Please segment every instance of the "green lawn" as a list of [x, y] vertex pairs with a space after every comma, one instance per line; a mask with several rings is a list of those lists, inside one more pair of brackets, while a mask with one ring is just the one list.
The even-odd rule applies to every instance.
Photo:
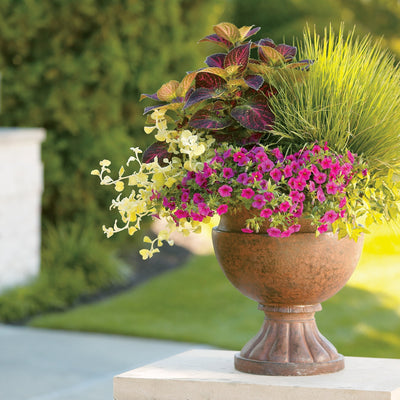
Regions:
[[[133, 290], [98, 303], [79, 307], [70, 311], [37, 317], [30, 322], [32, 326], [61, 329], [101, 332], [168, 339], [211, 344], [229, 349], [238, 349], [259, 330], [263, 319], [263, 313], [257, 310], [257, 304], [241, 295], [225, 278], [213, 256], [194, 256], [184, 267], [161, 276]], [[335, 296], [323, 304], [324, 311], [317, 313], [318, 326], [321, 332], [334, 343], [338, 350], [346, 355], [400, 358], [400, 237], [380, 228], [374, 235], [367, 236], [365, 248], [360, 264], [347, 286]]]

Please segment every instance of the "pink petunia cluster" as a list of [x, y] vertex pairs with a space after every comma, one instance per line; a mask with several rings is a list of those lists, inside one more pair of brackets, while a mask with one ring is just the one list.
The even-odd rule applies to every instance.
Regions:
[[[227, 213], [231, 209], [243, 206], [252, 211], [259, 224], [263, 222], [268, 222], [267, 234], [274, 237], [287, 237], [300, 230], [298, 219], [312, 211], [317, 230], [321, 233], [326, 231], [339, 218], [346, 219], [346, 188], [361, 167], [356, 155], [349, 152], [343, 155], [334, 153], [326, 144], [322, 147], [316, 144], [298, 152], [284, 156], [278, 148], [270, 150], [261, 146], [255, 146], [250, 149], [242, 148], [229, 148], [216, 153], [212, 161], [204, 164], [198, 172], [189, 171], [178, 186], [179, 196], [159, 195], [164, 207], [172, 212], [177, 221], [185, 217], [198, 222], [216, 214], [221, 215]], [[247, 225], [242, 231], [249, 233], [255, 230]]]

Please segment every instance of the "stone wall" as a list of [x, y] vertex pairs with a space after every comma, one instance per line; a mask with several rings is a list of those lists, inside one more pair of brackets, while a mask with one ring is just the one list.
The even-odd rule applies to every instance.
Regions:
[[40, 269], [41, 199], [43, 188], [43, 166], [41, 160], [41, 143], [45, 137], [45, 130], [37, 128], [0, 128], [0, 180], [1, 184], [0, 195], [0, 290], [9, 287], [24, 283], [38, 274]]

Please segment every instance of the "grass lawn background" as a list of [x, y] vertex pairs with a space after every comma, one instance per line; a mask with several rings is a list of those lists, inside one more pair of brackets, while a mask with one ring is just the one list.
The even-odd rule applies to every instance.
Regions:
[[[30, 325], [39, 327], [120, 334], [209, 344], [228, 349], [238, 350], [260, 329], [264, 314], [257, 310], [257, 304], [240, 294], [225, 278], [214, 256], [194, 256], [181, 268], [160, 276], [137, 288], [97, 303], [78, 307], [68, 312], [45, 315], [32, 320]], [[373, 234], [366, 237], [364, 251], [359, 265], [347, 286], [332, 298], [323, 303], [323, 311], [316, 314], [319, 329], [337, 348], [340, 353], [353, 356], [400, 358], [400, 237], [387, 227], [378, 227]]]

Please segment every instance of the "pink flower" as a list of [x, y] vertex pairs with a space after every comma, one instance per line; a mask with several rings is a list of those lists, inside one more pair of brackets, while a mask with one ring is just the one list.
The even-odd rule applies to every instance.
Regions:
[[321, 147], [317, 145], [315, 145], [311, 151], [314, 155], [319, 154], [321, 151]]
[[279, 237], [281, 236], [281, 232], [280, 229], [274, 227], [270, 227], [272, 228], [267, 229], [267, 232], [269, 236], [274, 237]]
[[340, 164], [337, 160], [335, 163], [331, 165], [331, 174], [336, 175], [340, 172]]
[[286, 230], [281, 233], [281, 237], [287, 237], [291, 236], [291, 235], [293, 232], [292, 227], [288, 227], [290, 228]]
[[239, 166], [243, 166], [247, 164], [249, 160], [249, 159], [245, 153], [244, 154], [244, 150], [241, 150], [233, 154], [233, 159]]
[[229, 179], [233, 177], [234, 175], [234, 170], [233, 172], [232, 168], [224, 168], [223, 170], [223, 174], [224, 178]]
[[206, 163], [204, 164], [203, 173], [203, 177], [207, 178], [211, 176], [215, 171]]
[[272, 214], [272, 210], [267, 208], [266, 208], [261, 211], [260, 216], [264, 218], [269, 218]]
[[219, 206], [216, 211], [218, 215], [220, 215], [225, 214], [228, 210], [228, 205], [224, 204], [223, 204]]
[[323, 224], [316, 229], [321, 233], [323, 233], [327, 231], [328, 230], [328, 226], [327, 224]]
[[289, 195], [291, 198], [293, 200], [291, 201], [296, 203], [300, 201], [300, 193], [297, 191], [291, 191]]
[[237, 182], [240, 183], [244, 185], [248, 184], [249, 180], [249, 178], [247, 174], [248, 173], [243, 173], [239, 174], [239, 175], [237, 179]]
[[201, 173], [197, 173], [195, 179], [196, 184], [200, 186], [201, 187], [203, 187], [207, 185], [207, 180]]
[[330, 194], [335, 195], [338, 191], [339, 187], [332, 181], [330, 181], [326, 186], [326, 190], [328, 194]]
[[292, 176], [292, 167], [290, 165], [286, 165], [283, 170], [283, 171], [285, 178], [288, 178]]
[[247, 189], [243, 189], [241, 193], [241, 196], [245, 198], [250, 199], [254, 196], [255, 192], [250, 188], [245, 188]]
[[346, 197], [344, 197], [340, 200], [339, 207], [341, 208], [345, 207], [345, 206], [347, 202], [347, 201]]
[[309, 184], [309, 191], [311, 192], [315, 191], [315, 185], [314, 181], [310, 181]]
[[198, 204], [202, 202], [204, 202], [204, 200], [202, 196], [198, 193], [195, 193], [193, 196], [193, 202], [194, 204]]
[[276, 148], [271, 151], [271, 152], [278, 160], [282, 160], [283, 158], [283, 156], [279, 148]]
[[326, 156], [321, 162], [320, 164], [323, 169], [327, 169], [331, 167], [332, 163], [332, 162], [331, 158]]
[[282, 177], [282, 173], [279, 169], [275, 168], [270, 172], [270, 174], [271, 178], [275, 181], [277, 182], [280, 181], [281, 177]]
[[299, 232], [301, 228], [301, 225], [299, 224], [295, 224], [291, 226], [292, 229], [294, 233], [297, 232]]
[[191, 212], [190, 216], [194, 221], [198, 221], [202, 222], [204, 218], [204, 216], [198, 213], [192, 212]]
[[263, 195], [256, 195], [253, 200], [252, 207], [259, 209], [263, 208], [266, 202]]
[[174, 212], [174, 215], [178, 218], [185, 218], [189, 216], [188, 212], [183, 210], [178, 209], [178, 210]]
[[290, 203], [286, 201], [282, 203], [281, 203], [279, 207], [279, 211], [282, 212], [287, 212], [290, 208]]
[[305, 179], [301, 177], [299, 177], [295, 179], [293, 185], [293, 189], [300, 191], [304, 190], [305, 186], [306, 188], [307, 183]]
[[201, 203], [199, 204], [198, 205], [198, 209], [200, 214], [204, 216], [211, 216], [212, 214], [212, 212], [206, 203]]
[[260, 162], [265, 161], [269, 159], [263, 148], [260, 147], [253, 150], [255, 150], [255, 157], [258, 162]]
[[302, 203], [300, 203], [295, 211], [293, 212], [292, 213], [294, 217], [301, 217], [303, 213], [304, 207]]
[[270, 171], [274, 166], [275, 165], [268, 157], [260, 163], [257, 167], [258, 170], [263, 173]]
[[323, 173], [319, 173], [314, 175], [314, 179], [315, 183], [320, 184], [324, 183], [326, 180], [326, 176], [327, 178], [326, 174]]
[[261, 180], [263, 176], [261, 172], [257, 171], [255, 172], [253, 172], [251, 176], [252, 176], [253, 179], [257, 181], [261, 181]]
[[254, 231], [252, 229], [248, 228], [242, 228], [241, 231], [245, 233], [251, 233]]
[[325, 194], [324, 193], [321, 187], [318, 187], [317, 192], [317, 198], [321, 203], [326, 200]]
[[189, 200], [189, 193], [186, 191], [182, 193], [181, 197], [181, 201], [184, 202], [188, 202]]
[[171, 198], [171, 203], [166, 196], [165, 198], [164, 196], [162, 203], [165, 208], [168, 209], [172, 210], [176, 208], [175, 203]]
[[269, 202], [271, 202], [275, 197], [273, 193], [271, 192], [265, 192], [264, 195], [265, 200]]
[[354, 161], [354, 156], [349, 150], [347, 153], [348, 158], [351, 164], [352, 163], [353, 165]]
[[222, 197], [230, 197], [233, 189], [228, 185], [222, 185], [218, 190], [218, 192], [221, 196]]
[[299, 171], [300, 164], [298, 162], [294, 161], [292, 161], [290, 165], [292, 169], [293, 173], [297, 173], [298, 169]]
[[352, 170], [352, 165], [348, 163], [347, 163], [343, 164], [343, 165], [341, 169], [342, 174], [346, 176], [350, 174]]
[[304, 168], [299, 171], [299, 176], [306, 180], [308, 180], [309, 179], [311, 175], [311, 171], [309, 169], [305, 168]]
[[225, 160], [231, 156], [231, 149], [226, 150], [223, 154], [223, 159], [225, 159]]
[[320, 220], [320, 222], [331, 223], [335, 222], [338, 218], [338, 214], [333, 210], [328, 210]]

